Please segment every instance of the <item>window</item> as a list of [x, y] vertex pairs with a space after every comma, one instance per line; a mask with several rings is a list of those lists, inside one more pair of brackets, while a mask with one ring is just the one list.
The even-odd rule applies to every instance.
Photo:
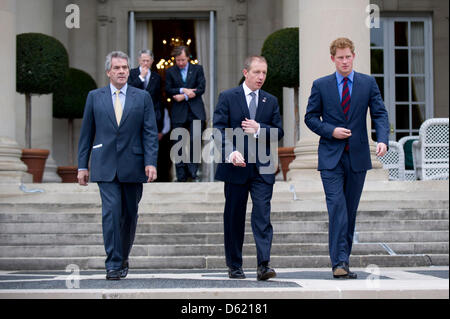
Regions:
[[380, 28], [371, 28], [371, 72], [377, 82], [389, 114], [391, 129], [391, 140], [399, 140], [402, 136], [417, 135], [422, 122], [433, 116], [433, 93], [431, 18], [427, 17], [383, 17], [380, 22]]

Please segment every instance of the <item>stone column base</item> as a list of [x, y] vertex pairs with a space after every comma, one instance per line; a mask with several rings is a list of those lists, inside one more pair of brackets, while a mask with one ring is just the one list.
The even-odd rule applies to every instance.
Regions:
[[50, 154], [46, 161], [46, 163], [42, 182], [46, 183], [51, 182], [61, 183], [62, 182], [62, 178], [57, 174], [57, 167], [56, 163]]
[[22, 152], [22, 148], [13, 140], [7, 137], [0, 137], [0, 184], [9, 184], [32, 183], [32, 175], [27, 172], [27, 167], [20, 159]]

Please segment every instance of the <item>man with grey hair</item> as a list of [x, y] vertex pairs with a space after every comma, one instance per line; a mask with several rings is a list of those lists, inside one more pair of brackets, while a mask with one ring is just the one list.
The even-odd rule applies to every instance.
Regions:
[[[127, 85], [129, 73], [129, 58], [124, 52], [114, 51], [107, 55], [105, 65], [106, 73], [110, 80], [109, 85], [89, 92], [86, 103], [80, 135], [78, 151], [78, 181], [80, 185], [86, 186], [90, 176], [91, 182], [98, 182], [102, 203], [102, 222], [104, 245], [107, 256], [105, 264], [107, 272], [106, 279], [113, 280], [118, 280], [127, 276], [129, 264], [128, 259], [134, 240], [137, 221], [138, 204], [142, 196], [143, 182], [153, 182], [157, 177], [156, 167], [158, 148], [158, 141], [155, 117], [152, 100], [148, 92]], [[88, 161], [91, 156], [90, 167]]]
[[151, 70], [152, 65], [154, 61], [154, 55], [152, 51], [148, 49], [144, 49], [139, 51], [138, 57], [139, 67], [130, 70], [130, 75], [128, 80], [128, 84], [140, 89], [148, 91], [152, 99], [158, 128], [158, 132], [161, 132], [163, 128], [163, 114], [161, 102], [161, 79], [160, 75], [156, 72]]

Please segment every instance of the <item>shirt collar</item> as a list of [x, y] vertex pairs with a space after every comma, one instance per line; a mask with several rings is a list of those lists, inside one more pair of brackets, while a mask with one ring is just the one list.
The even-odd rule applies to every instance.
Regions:
[[180, 71], [188, 71], [189, 63], [190, 63], [188, 60], [188, 62], [184, 68], [179, 68]]
[[[121, 93], [126, 96], [127, 87], [127, 83], [125, 83], [125, 84], [120, 90]], [[112, 84], [111, 82], [110, 85], [111, 95], [114, 95], [117, 90], [117, 88], [115, 88]]]
[[[337, 83], [340, 84], [343, 80], [345, 77], [338, 72], [336, 70], [336, 75]], [[354, 70], [352, 70], [352, 72], [346, 77], [351, 81], [349, 82], [353, 82], [354, 74]]]
[[245, 83], [245, 80], [243, 83], [243, 87], [245, 95], [246, 96], [250, 94], [251, 92], [255, 92], [257, 98], [259, 94], [259, 90], [252, 91]]

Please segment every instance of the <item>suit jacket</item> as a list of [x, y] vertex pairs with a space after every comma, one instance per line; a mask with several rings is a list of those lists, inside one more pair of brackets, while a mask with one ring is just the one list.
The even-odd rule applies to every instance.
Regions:
[[351, 165], [354, 172], [364, 171], [372, 168], [366, 122], [368, 109], [370, 112], [371, 118], [375, 126], [377, 141], [388, 145], [389, 135], [389, 127], [388, 114], [385, 107], [378, 87], [374, 78], [368, 75], [355, 72], [354, 75], [350, 107], [347, 121], [342, 110], [335, 73], [318, 79], [313, 84], [305, 116], [305, 123], [311, 130], [320, 136], [318, 152], [318, 170], [329, 169], [334, 169], [338, 163], [344, 150], [347, 139], [342, 140], [334, 138], [332, 134], [336, 127], [344, 127], [351, 130], [352, 134], [348, 140]]
[[[256, 146], [255, 163], [258, 169], [265, 166], [269, 166], [269, 161], [262, 161], [258, 154], [260, 142], [265, 148], [265, 155], [272, 155], [272, 165], [274, 162], [273, 155], [270, 151], [270, 142], [276, 142], [284, 136], [278, 103], [276, 97], [262, 90], [259, 91], [258, 106], [254, 121], [259, 122], [261, 130], [266, 129], [266, 137], [261, 132], [256, 140], [252, 134], [247, 134], [243, 144], [243, 149], [239, 149], [239, 144], [236, 139], [226, 138], [225, 129], [230, 128], [234, 129], [241, 128], [241, 122], [250, 117], [249, 111], [242, 85], [235, 88], [222, 92], [219, 96], [218, 103], [215, 110], [213, 119], [214, 125], [221, 133], [221, 139], [215, 139], [216, 144], [222, 151], [222, 163], [218, 164], [215, 177], [216, 179], [231, 183], [242, 184], [246, 182], [250, 175], [249, 158], [252, 152], [248, 145], [254, 142]], [[243, 155], [247, 163], [247, 167], [238, 167], [225, 161], [232, 152], [236, 150], [240, 151]], [[275, 169], [272, 173], [260, 175], [266, 183], [273, 184], [275, 181]], [[278, 134], [275, 136], [269, 134], [269, 129]]]
[[115, 178], [116, 174], [120, 182], [142, 183], [148, 181], [145, 173], [145, 165], [157, 166], [158, 140], [154, 109], [150, 95], [145, 91], [129, 86], [127, 88], [125, 104], [120, 126], [117, 125], [111, 94], [110, 85], [89, 92], [86, 103], [80, 135], [78, 154], [78, 168], [87, 168], [91, 156], [90, 177], [91, 181], [96, 182], [102, 181], [109, 182]]
[[151, 71], [149, 82], [147, 86], [148, 87], [144, 87], [144, 83], [139, 77], [140, 73], [139, 68], [131, 69], [130, 74], [128, 80], [128, 84], [140, 89], [148, 91], [152, 99], [153, 104], [158, 128], [158, 132], [161, 132], [163, 128], [163, 112], [161, 102], [161, 78], [159, 74], [153, 71]]
[[188, 116], [188, 108], [190, 107], [192, 111], [198, 119], [205, 121], [206, 118], [202, 96], [205, 92], [206, 84], [202, 65], [189, 64], [188, 72], [186, 79], [186, 83], [183, 82], [179, 68], [176, 65], [166, 70], [165, 90], [168, 96], [172, 97], [173, 96], [180, 93], [179, 89], [182, 88], [197, 89], [195, 92], [196, 96], [194, 98], [187, 101], [184, 100], [180, 102], [173, 101], [171, 113], [171, 119], [172, 123], [186, 123]]

